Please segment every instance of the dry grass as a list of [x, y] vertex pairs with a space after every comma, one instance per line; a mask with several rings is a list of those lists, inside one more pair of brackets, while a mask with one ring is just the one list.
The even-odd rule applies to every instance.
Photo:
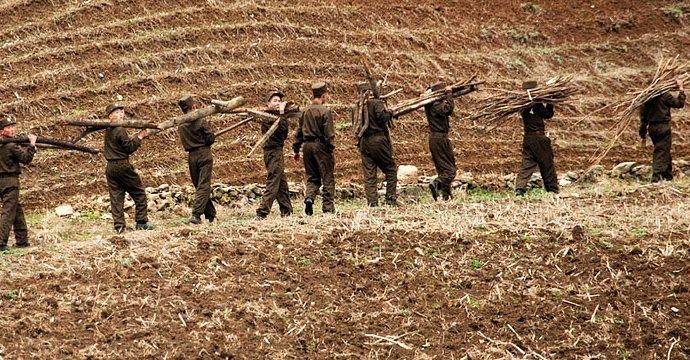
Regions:
[[[70, 355], [117, 357], [209, 356], [326, 357], [341, 355], [370, 358], [389, 356], [411, 358], [568, 358], [665, 356], [669, 350], [680, 359], [688, 352], [687, 333], [683, 328], [688, 297], [688, 279], [681, 275], [690, 249], [688, 207], [689, 182], [643, 186], [609, 181], [572, 189], [557, 197], [537, 192], [521, 200], [504, 193], [470, 192], [449, 203], [410, 202], [402, 209], [369, 209], [361, 202], [338, 204], [338, 215], [281, 219], [274, 215], [265, 221], [252, 221], [253, 209], [221, 210], [221, 222], [198, 228], [181, 224], [185, 211], [156, 219], [159, 230], [113, 236], [97, 214], [88, 214], [75, 221], [46, 216], [32, 229], [40, 245], [24, 253], [0, 256], [0, 262], [8, 275], [2, 289], [8, 320], [0, 320], [6, 336], [19, 336], [20, 342], [3, 341], [6, 357]], [[48, 322], [51, 313], [59, 315], [61, 322]], [[72, 342], [57, 341], [69, 331]]]

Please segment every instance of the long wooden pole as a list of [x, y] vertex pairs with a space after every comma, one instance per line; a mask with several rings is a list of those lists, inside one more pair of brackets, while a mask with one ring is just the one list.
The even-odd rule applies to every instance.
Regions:
[[[75, 150], [89, 153], [98, 155], [99, 151], [95, 149], [79, 145], [74, 144], [66, 141], [42, 136], [37, 136], [37, 143], [52, 145], [68, 150]], [[10, 138], [0, 138], [0, 143], [4, 144], [9, 143], [28, 143], [30, 142], [27, 136], [18, 136]]]
[[[157, 128], [150, 131], [152, 135], [179, 125], [195, 121], [199, 119], [219, 113], [228, 113], [244, 104], [244, 98], [240, 96], [228, 101], [220, 101], [214, 100], [212, 105], [178, 116], [158, 124]], [[223, 105], [215, 104], [217, 103], [221, 103]]]
[[153, 123], [141, 120], [117, 120], [99, 119], [95, 120], [85, 119], [67, 119], [62, 121], [62, 125], [69, 126], [94, 127], [100, 128], [115, 127], [119, 127], [143, 129], [157, 129], [158, 125]]
[[221, 130], [220, 130], [214, 134], [216, 138], [226, 133], [242, 126], [250, 122], [256, 120], [252, 117], [251, 117], [249, 118], [248, 118]]

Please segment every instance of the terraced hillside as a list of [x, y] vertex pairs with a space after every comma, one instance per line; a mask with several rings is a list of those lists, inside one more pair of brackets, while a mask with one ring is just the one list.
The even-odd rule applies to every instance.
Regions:
[[[688, 59], [690, 36], [683, 18], [671, 15], [668, 1], [612, 1], [525, 3], [518, 1], [469, 2], [465, 1], [328, 2], [302, 0], [289, 3], [272, 1], [202, 2], [166, 1], [21, 1], [7, 1], [0, 6], [3, 22], [0, 26], [0, 111], [12, 114], [21, 122], [21, 130], [68, 137], [77, 131], [54, 126], [60, 118], [100, 113], [106, 104], [121, 96], [135, 117], [159, 122], [179, 113], [174, 101], [185, 93], [195, 93], [205, 100], [244, 95], [251, 105], [260, 106], [267, 90], [281, 87], [295, 102], [308, 103], [310, 81], [325, 80], [332, 86], [332, 101], [343, 138], [336, 153], [338, 182], [360, 181], [359, 159], [353, 143], [347, 137], [348, 114], [345, 106], [354, 100], [354, 84], [362, 79], [360, 60], [362, 52], [371, 58], [377, 75], [387, 75], [389, 87], [405, 89], [393, 102], [415, 95], [436, 78], [461, 79], [477, 74], [492, 88], [514, 88], [525, 78], [547, 79], [556, 74], [573, 74], [585, 91], [577, 100], [579, 113], [560, 111], [550, 128], [555, 143], [558, 169], [585, 168], [589, 155], [606, 141], [612, 121], [610, 113], [587, 114], [615, 100], [646, 77], [658, 57], [679, 54]], [[43, 151], [23, 179], [30, 204], [52, 205], [76, 194], [104, 193], [103, 158]], [[519, 164], [520, 123], [488, 135], [462, 118], [475, 110], [476, 100], [486, 95], [477, 92], [458, 104], [452, 136], [461, 170], [474, 172], [475, 177], [515, 172]], [[185, 158], [174, 132], [148, 140], [133, 160], [148, 185], [187, 181]], [[256, 125], [226, 136], [216, 147], [216, 180], [237, 184], [261, 181], [264, 175], [259, 157], [247, 160], [243, 156], [259, 136]], [[416, 165], [428, 173], [432, 168], [426, 143], [424, 119], [418, 114], [401, 119], [392, 134], [399, 163]], [[624, 159], [647, 161], [650, 155], [636, 147], [633, 128], [628, 138], [609, 155], [608, 163]], [[673, 147], [677, 157], [688, 155], [687, 112], [676, 115], [678, 134]], [[303, 176], [298, 163], [289, 163], [289, 178], [297, 181]], [[217, 127], [239, 120], [228, 116], [212, 120]], [[86, 143], [100, 148], [103, 135], [93, 134]]]

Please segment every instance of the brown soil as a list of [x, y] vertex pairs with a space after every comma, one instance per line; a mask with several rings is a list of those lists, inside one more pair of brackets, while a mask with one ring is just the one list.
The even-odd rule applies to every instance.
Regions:
[[[76, 133], [76, 129], [56, 127], [55, 123], [64, 116], [98, 113], [120, 94], [134, 116], [159, 122], [178, 113], [174, 100], [185, 93], [194, 93], [206, 100], [244, 95], [251, 105], [260, 106], [264, 92], [275, 87], [283, 89], [293, 101], [307, 103], [309, 82], [325, 78], [332, 86], [332, 99], [341, 125], [349, 121], [345, 107], [354, 97], [354, 83], [361, 81], [359, 53], [369, 54], [377, 74], [389, 74], [389, 87], [405, 89], [397, 100], [412, 96], [441, 74], [451, 79], [466, 78], [476, 73], [493, 87], [513, 88], [524, 78], [546, 79], [555, 74], [574, 74], [586, 92], [576, 101], [584, 114], [620, 98], [623, 93], [643, 79], [660, 53], [687, 56], [689, 39], [686, 23], [663, 14], [663, 1], [596, 1], [587, 6], [564, 1], [544, 3], [531, 13], [518, 1], [466, 2], [334, 2], [299, 1], [286, 8], [283, 3], [268, 2], [231, 4], [215, 1], [198, 4], [141, 0], [79, 3], [68, 1], [10, 1], [1, 7], [0, 43], [6, 54], [0, 62], [0, 110], [14, 114], [21, 123], [21, 130], [68, 137]], [[44, 151], [23, 179], [29, 208], [49, 207], [78, 195], [104, 193], [103, 158]], [[511, 174], [519, 165], [520, 129], [518, 123], [488, 136], [459, 120], [471, 112], [482, 93], [470, 96], [458, 106], [453, 133], [461, 171], [470, 171], [480, 178], [485, 173]], [[612, 125], [611, 113], [584, 119], [579, 115], [561, 111], [550, 126], [551, 133], [564, 140], [555, 149], [559, 171], [581, 168], [609, 135], [602, 131]], [[148, 141], [132, 159], [148, 185], [188, 181], [184, 161], [174, 132]], [[242, 156], [257, 138], [258, 129], [247, 129], [227, 136], [215, 146], [217, 164], [214, 177], [224, 183], [240, 184], [263, 181], [264, 173], [259, 157], [246, 161]], [[415, 164], [426, 173], [433, 171], [425, 139], [426, 127], [420, 113], [403, 118], [393, 134], [398, 162]], [[360, 181], [358, 153], [344, 128], [336, 155], [338, 182]], [[648, 161], [648, 151], [636, 148], [635, 128], [605, 162], [607, 166], [622, 159]], [[679, 135], [674, 142], [675, 157], [686, 157], [687, 139]], [[288, 162], [290, 179], [299, 181], [303, 175], [298, 163]], [[87, 138], [88, 145], [102, 147], [100, 133]], [[217, 128], [236, 120], [226, 116], [213, 121]], [[680, 124], [688, 117], [680, 111], [675, 118]], [[688, 128], [682, 123], [679, 134]]]

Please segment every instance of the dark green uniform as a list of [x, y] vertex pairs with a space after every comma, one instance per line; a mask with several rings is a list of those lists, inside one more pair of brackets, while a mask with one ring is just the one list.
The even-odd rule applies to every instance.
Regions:
[[325, 106], [318, 104], [310, 104], [302, 113], [299, 120], [299, 125], [293, 147], [295, 153], [303, 152], [303, 161], [307, 175], [306, 200], [314, 200], [322, 185], [323, 207], [323, 212], [335, 212], [334, 201], [335, 190], [333, 144], [335, 133], [332, 111]]
[[378, 99], [368, 99], [366, 109], [369, 122], [367, 129], [364, 131], [359, 145], [362, 161], [366, 195], [369, 206], [378, 206], [377, 179], [377, 168], [381, 170], [385, 175], [386, 183], [386, 201], [394, 204], [397, 197], [397, 166], [393, 156], [393, 151], [389, 131], [389, 124], [392, 118], [392, 112], [386, 109], [384, 102]]
[[106, 176], [109, 192], [111, 208], [115, 229], [119, 231], [125, 229], [124, 206], [125, 193], [129, 193], [135, 203], [136, 215], [135, 217], [137, 224], [144, 224], [148, 222], [147, 211], [147, 200], [145, 191], [139, 176], [129, 161], [129, 155], [135, 152], [141, 146], [141, 140], [137, 137], [130, 138], [126, 130], [122, 127], [106, 128], [104, 140], [104, 155], [107, 161], [106, 172]]
[[188, 165], [190, 174], [195, 190], [195, 196], [192, 211], [192, 216], [199, 218], [203, 214], [206, 219], [210, 221], [214, 220], [216, 216], [216, 210], [210, 198], [213, 163], [213, 158], [211, 150], [211, 146], [215, 140], [215, 136], [208, 125], [205, 119], [199, 119], [192, 122], [183, 124], [178, 127], [178, 131], [183, 147], [188, 153]]
[[553, 118], [554, 112], [553, 104], [544, 104], [538, 103], [529, 108], [522, 111], [521, 114], [524, 124], [524, 133], [522, 151], [522, 165], [516, 180], [516, 190], [519, 192], [524, 192], [533, 172], [538, 168], [541, 174], [546, 191], [551, 192], [558, 193], [559, 189], [557, 176], [554, 164], [554, 155], [550, 140], [545, 133], [545, 125], [544, 120]]
[[2, 201], [2, 212], [0, 220], [0, 247], [7, 246], [10, 231], [14, 228], [15, 240], [17, 246], [23, 246], [28, 245], [28, 231], [22, 206], [19, 202], [19, 186], [20, 164], [30, 164], [36, 151], [35, 147], [31, 146], [24, 150], [14, 143], [8, 143], [6, 144], [0, 144], [0, 197]]
[[[267, 216], [270, 212], [273, 203], [277, 200], [280, 210], [282, 216], [289, 216], [292, 212], [292, 207], [289, 195], [289, 190], [284, 168], [284, 156], [283, 147], [289, 131], [287, 118], [281, 117], [278, 129], [272, 134], [263, 146], [264, 157], [264, 162], [267, 172], [266, 188], [263, 195], [261, 204], [256, 212], [257, 216], [262, 218]], [[266, 119], [262, 121], [261, 128], [262, 134], [265, 134], [273, 124], [273, 120]], [[279, 112], [274, 110], [266, 110], [266, 112], [279, 116]]]
[[648, 101], [641, 109], [640, 114], [641, 123], [639, 134], [642, 139], [649, 135], [654, 145], [653, 158], [653, 169], [652, 182], [657, 182], [661, 180], [673, 180], [671, 151], [672, 143], [672, 133], [670, 125], [671, 117], [671, 108], [683, 108], [685, 104], [686, 96], [684, 92], [680, 92], [678, 96], [674, 97], [668, 92]]
[[457, 170], [452, 144], [448, 138], [448, 134], [450, 129], [449, 122], [449, 116], [452, 115], [454, 108], [454, 102], [452, 94], [448, 94], [444, 99], [437, 101], [425, 106], [425, 112], [428, 122], [430, 131], [429, 138], [429, 147], [434, 165], [438, 176], [431, 185], [433, 194], [440, 192], [444, 199], [448, 200], [451, 196], [451, 186], [456, 176]]

